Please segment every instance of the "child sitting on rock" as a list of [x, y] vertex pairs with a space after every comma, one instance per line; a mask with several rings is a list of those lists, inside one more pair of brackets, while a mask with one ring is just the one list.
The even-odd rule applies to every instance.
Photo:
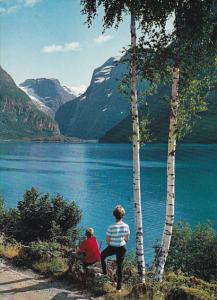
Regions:
[[92, 228], [87, 228], [85, 233], [86, 239], [86, 240], [81, 243], [79, 248], [78, 253], [83, 255], [83, 259], [82, 260], [85, 267], [86, 267], [95, 263], [101, 259], [98, 243], [94, 235], [94, 229]]

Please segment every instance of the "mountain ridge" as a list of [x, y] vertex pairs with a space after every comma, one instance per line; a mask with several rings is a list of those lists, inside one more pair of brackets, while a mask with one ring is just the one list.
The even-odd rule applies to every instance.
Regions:
[[75, 136], [80, 138], [93, 140], [98, 139], [105, 134], [105, 132], [120, 121], [129, 114], [129, 102], [125, 99], [124, 95], [120, 94], [118, 90], [122, 77], [126, 72], [126, 65], [118, 62], [120, 58], [112, 57], [102, 65], [94, 70], [90, 84], [85, 93], [73, 100], [68, 102], [60, 107], [57, 112], [55, 118], [59, 125], [61, 133], [68, 136]]
[[[182, 143], [217, 143], [217, 85], [213, 90], [208, 93], [206, 100], [207, 110], [199, 113], [197, 117], [192, 125], [191, 131], [186, 134], [180, 141]], [[149, 128], [151, 136], [148, 142], [151, 143], [167, 143], [169, 126], [169, 106], [163, 101], [159, 100], [159, 97], [166, 93], [168, 94], [171, 91], [167, 88], [163, 88], [161, 87], [157, 94], [147, 97], [149, 105]], [[132, 134], [131, 121], [131, 117], [129, 114], [126, 118], [121, 121], [116, 125], [106, 132], [106, 134], [98, 141], [101, 143], [130, 143], [130, 138]], [[139, 114], [140, 121], [147, 115], [144, 111], [144, 107], [140, 107]]]
[[65, 86], [62, 86], [59, 80], [55, 78], [47, 78], [43, 77], [41, 78], [31, 79], [27, 79], [18, 86], [24, 90], [38, 108], [48, 114], [54, 118], [55, 114], [59, 107], [67, 102], [76, 98], [76, 97], [69, 88], [68, 91]]
[[37, 109], [30, 99], [22, 90], [18, 88], [11, 76], [0, 66], [0, 138], [6, 139], [11, 138], [33, 137], [38, 136], [50, 136], [59, 134], [59, 129], [57, 123], [50, 117], [41, 111]]

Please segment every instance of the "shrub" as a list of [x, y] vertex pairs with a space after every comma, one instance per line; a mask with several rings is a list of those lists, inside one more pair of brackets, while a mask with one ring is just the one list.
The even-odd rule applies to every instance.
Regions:
[[24, 256], [30, 260], [33, 261], [42, 260], [40, 259], [49, 261], [51, 258], [61, 256], [61, 245], [57, 243], [49, 242], [43, 242], [39, 241], [37, 242], [33, 242], [29, 243], [29, 245], [23, 248], [23, 256]]
[[49, 261], [43, 261], [45, 260], [38, 261], [32, 264], [32, 267], [33, 269], [41, 274], [48, 275], [57, 275], [61, 273], [66, 272], [68, 268], [68, 266], [64, 259], [59, 257], [57, 258], [53, 258]]
[[39, 194], [36, 189], [33, 188], [26, 191], [22, 200], [18, 202], [17, 209], [13, 209], [5, 210], [2, 199], [0, 199], [0, 229], [7, 235], [12, 236], [21, 242], [27, 243], [38, 240], [47, 241], [52, 241], [72, 246], [79, 237], [79, 231], [77, 226], [81, 218], [81, 211], [74, 201], [68, 202], [59, 195], [52, 197], [48, 194]]
[[181, 271], [189, 275], [193, 275], [206, 280], [212, 280], [217, 279], [217, 232], [213, 229], [209, 223], [204, 225], [197, 225], [193, 231], [188, 224], [184, 223], [180, 223], [174, 227], [170, 250], [166, 264], [166, 270], [175, 271]]
[[20, 247], [13, 245], [5, 245], [7, 246], [0, 245], [0, 256], [2, 256], [2, 257], [10, 259], [18, 257], [20, 252]]
[[3, 198], [0, 196], [0, 229], [4, 228], [3, 227], [4, 213], [5, 213], [4, 202]]
[[124, 261], [123, 276], [123, 282], [128, 286], [132, 286], [137, 284], [141, 281], [140, 280], [138, 273], [137, 267], [136, 254], [133, 252], [127, 255]]

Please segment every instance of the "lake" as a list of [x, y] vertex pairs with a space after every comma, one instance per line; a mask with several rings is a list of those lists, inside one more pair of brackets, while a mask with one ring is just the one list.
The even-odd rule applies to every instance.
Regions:
[[[59, 193], [70, 201], [74, 200], [81, 207], [83, 217], [81, 223], [82, 227], [94, 227], [98, 241], [103, 243], [102, 249], [105, 245], [105, 234], [107, 226], [113, 222], [112, 211], [115, 204], [122, 204], [127, 211], [125, 220], [130, 226], [132, 232], [128, 247], [132, 251], [135, 244], [133, 213], [132, 170], [132, 154], [130, 145], [98, 144], [75, 144], [31, 143], [0, 142], [0, 193], [4, 198], [7, 207], [15, 207], [18, 200], [22, 199], [25, 190], [34, 186], [41, 192]], [[198, 223], [203, 223], [209, 220], [213, 221], [215, 228], [217, 228], [217, 145], [186, 145], [178, 145], [176, 169], [177, 173], [176, 182], [176, 196], [175, 221], [186, 220], [193, 226]], [[144, 145], [141, 150], [141, 174], [142, 202], [144, 233], [144, 242], [147, 262], [150, 262], [153, 255], [153, 246], [157, 239], [161, 237], [164, 222], [166, 191], [166, 158], [167, 146], [158, 144]]]

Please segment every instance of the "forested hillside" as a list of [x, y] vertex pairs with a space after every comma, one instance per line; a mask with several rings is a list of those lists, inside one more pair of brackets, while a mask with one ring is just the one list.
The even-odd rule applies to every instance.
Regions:
[[0, 138], [6, 139], [13, 138], [31, 137], [40, 136], [51, 136], [59, 133], [58, 126], [55, 121], [44, 113], [37, 109], [33, 104], [30, 99], [23, 91], [18, 88], [13, 80], [9, 74], [0, 67]]

